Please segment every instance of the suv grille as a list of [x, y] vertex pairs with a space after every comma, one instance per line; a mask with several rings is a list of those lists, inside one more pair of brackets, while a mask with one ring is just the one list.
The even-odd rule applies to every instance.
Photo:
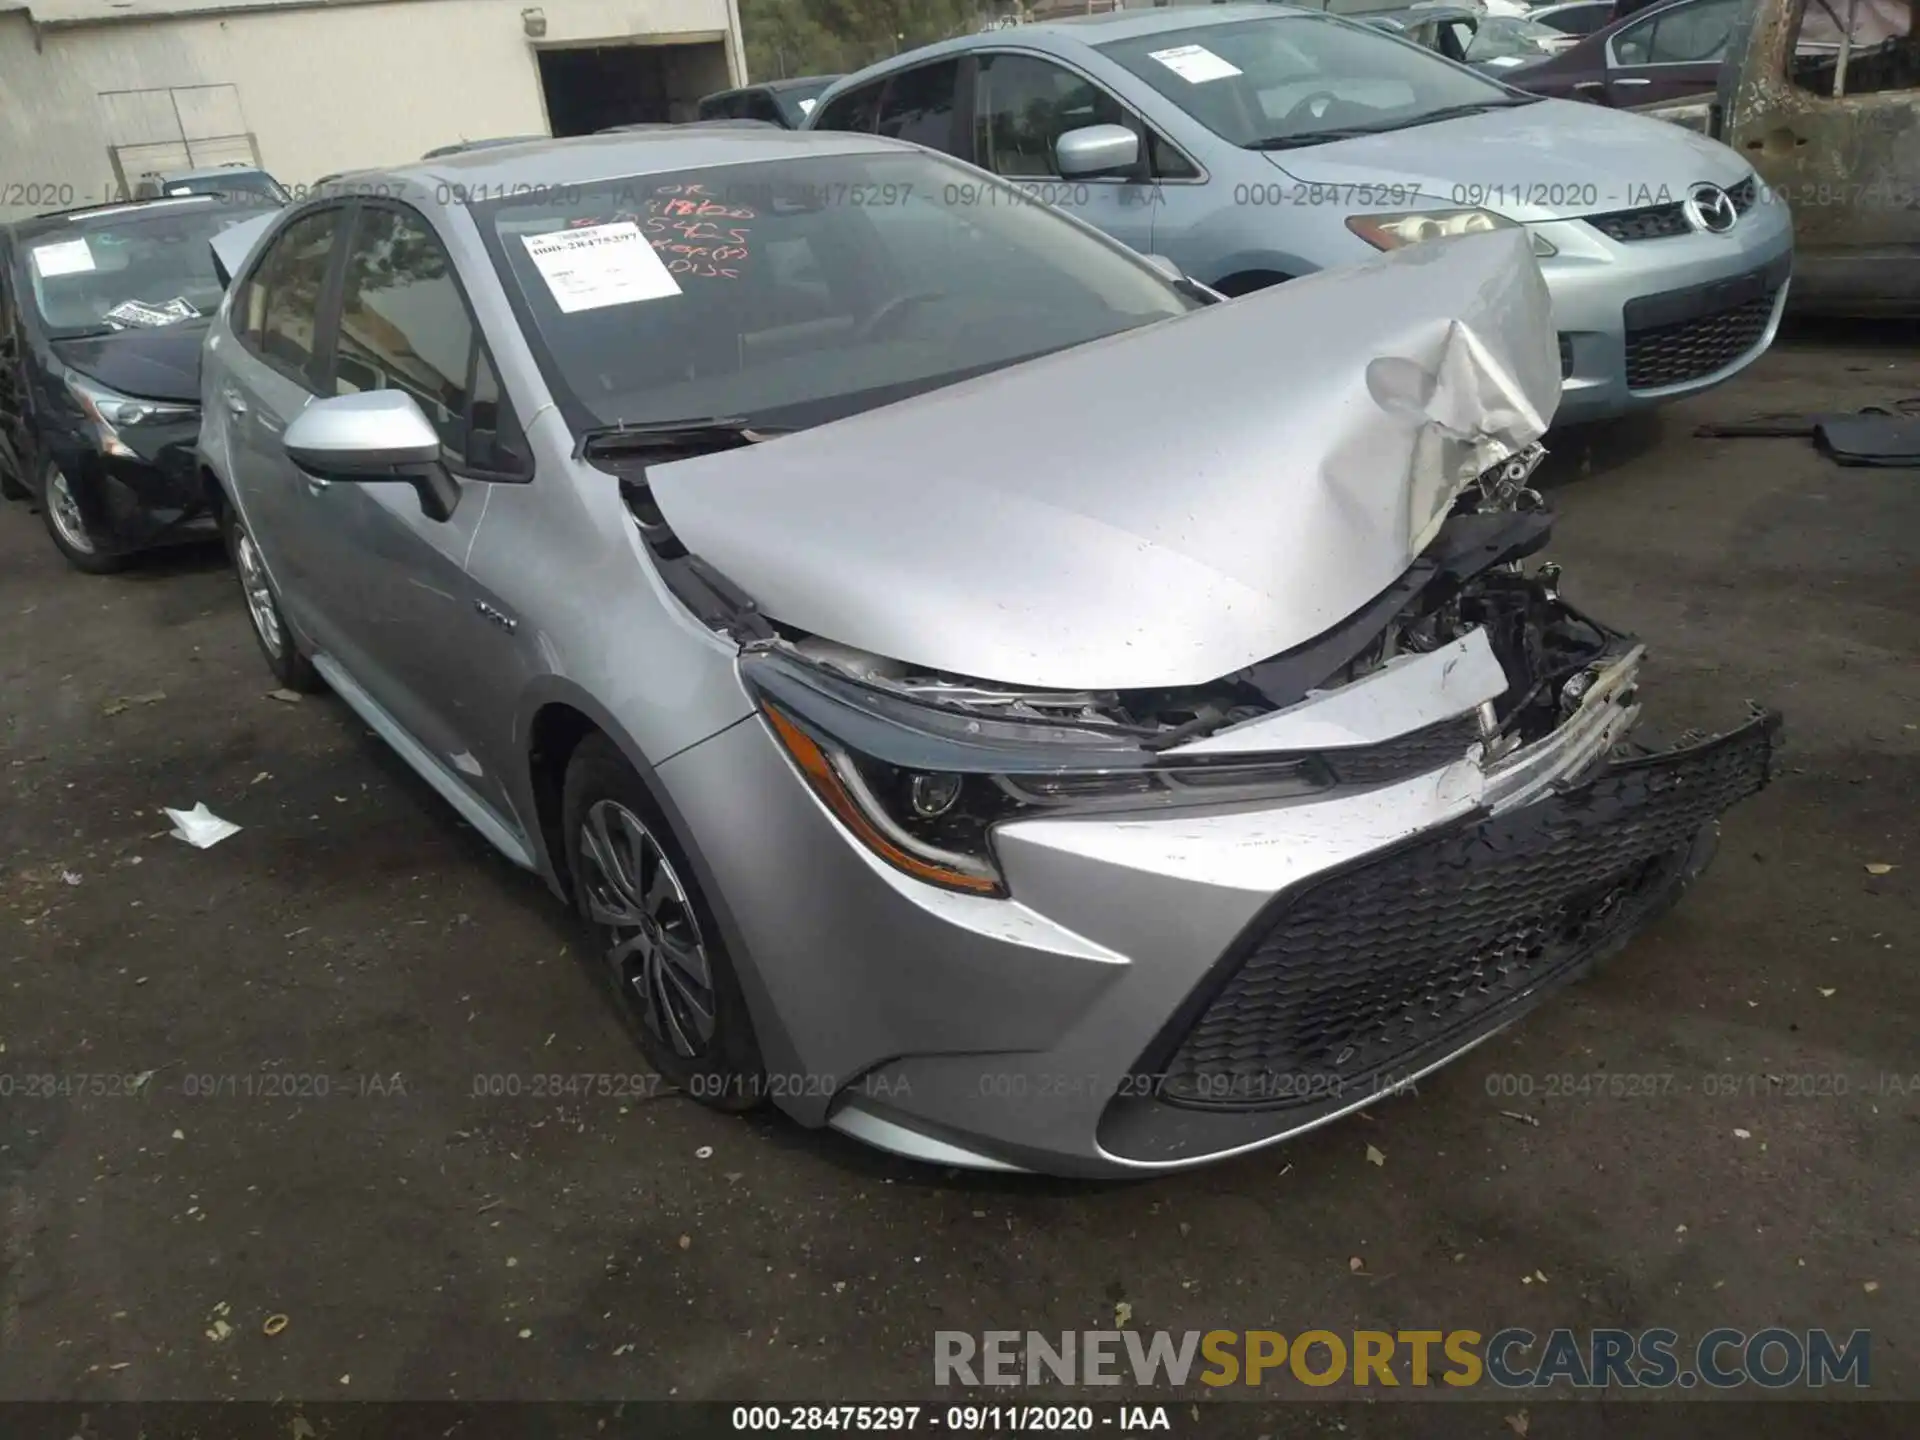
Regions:
[[[1694, 230], [1682, 202], [1673, 202], [1587, 216], [1585, 221], [1616, 241], [1630, 242], [1688, 234]], [[1726, 190], [1737, 214], [1744, 215], [1752, 208], [1757, 197], [1756, 178], [1751, 175]]]
[[1160, 1097], [1171, 1104], [1228, 1111], [1312, 1106], [1366, 1089], [1422, 1053], [1497, 1027], [1515, 1003], [1549, 980], [1566, 979], [1645, 920], [1676, 890], [1697, 834], [1731, 805], [1762, 787], [1769, 777], [1779, 717], [1768, 714], [1729, 734], [1690, 748], [1616, 765], [1586, 786], [1421, 840], [1282, 899], [1247, 953], [1200, 1012], [1165, 1067]]
[[1767, 292], [1718, 312], [1666, 324], [1627, 330], [1625, 340], [1627, 385], [1630, 390], [1656, 389], [1708, 376], [1735, 361], [1759, 343], [1772, 316], [1777, 290]]

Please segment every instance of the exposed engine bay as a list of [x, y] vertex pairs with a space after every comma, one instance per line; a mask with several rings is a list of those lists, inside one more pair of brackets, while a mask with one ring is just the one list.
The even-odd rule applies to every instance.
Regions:
[[[866, 686], [920, 703], [1008, 720], [1111, 728], [1135, 736], [1146, 750], [1163, 750], [1289, 707], [1314, 694], [1350, 684], [1400, 656], [1432, 652], [1481, 628], [1511, 683], [1479, 716], [1480, 737], [1490, 759], [1545, 737], [1572, 715], [1594, 679], [1634, 645], [1632, 639], [1581, 613], [1557, 593], [1558, 566], [1542, 564], [1530, 575], [1520, 563], [1547, 543], [1552, 515], [1528, 481], [1546, 452], [1537, 444], [1483, 475], [1461, 495], [1435, 540], [1400, 580], [1362, 610], [1312, 641], [1203, 686], [1161, 690], [1065, 691], [1012, 688], [969, 677], [933, 672], [761, 621], [761, 634], [740, 637], [751, 647], [780, 649]], [[636, 506], [644, 528], [659, 522]]]

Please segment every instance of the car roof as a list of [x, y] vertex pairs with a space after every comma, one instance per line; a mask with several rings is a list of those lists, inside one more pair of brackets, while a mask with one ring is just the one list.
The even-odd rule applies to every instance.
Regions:
[[830, 84], [844, 77], [840, 74], [835, 73], [782, 78], [752, 83], [709, 93], [699, 98], [704, 101], [755, 92], [778, 92], [806, 86]]
[[1492, 18], [1483, 11], [1464, 5], [1434, 4], [1424, 4], [1412, 6], [1359, 13], [1340, 17], [1365, 23], [1387, 20], [1403, 26], [1434, 19], [1473, 19]]
[[473, 150], [381, 170], [354, 172], [355, 177], [380, 176], [432, 190], [437, 186], [460, 186], [484, 196], [517, 186], [526, 191], [590, 184], [632, 176], [819, 155], [900, 152], [920, 153], [920, 147], [883, 137], [847, 132], [789, 131], [776, 126], [728, 127], [685, 124], [649, 131], [624, 131]]
[[168, 182], [186, 181], [213, 178], [226, 178], [238, 174], [268, 174], [260, 165], [235, 162], [227, 165], [179, 170], [145, 172]]
[[[235, 203], [230, 197], [213, 194], [190, 195], [94, 205], [52, 212], [13, 222], [9, 228], [14, 236], [22, 241], [60, 231], [74, 225], [119, 214], [153, 213], [169, 209], [208, 207]], [[262, 200], [258, 207], [264, 212], [278, 207]]]
[[931, 60], [981, 49], [1028, 48], [1068, 53], [1142, 35], [1171, 34], [1237, 20], [1271, 19], [1276, 17], [1329, 18], [1324, 11], [1268, 2], [1203, 5], [1183, 5], [1072, 16], [964, 34], [896, 55], [841, 78], [821, 100], [824, 104], [869, 80]]
[[549, 138], [545, 136], [528, 134], [515, 136], [490, 137], [452, 142], [429, 150], [423, 158], [431, 159], [472, 150], [522, 144]]

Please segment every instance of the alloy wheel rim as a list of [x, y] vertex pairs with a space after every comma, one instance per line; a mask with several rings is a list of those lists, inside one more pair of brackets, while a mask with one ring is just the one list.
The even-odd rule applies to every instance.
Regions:
[[587, 912], [606, 939], [605, 959], [621, 995], [653, 1036], [685, 1059], [705, 1055], [715, 1031], [715, 1003], [712, 973], [699, 927], [685, 889], [656, 837], [643, 821], [617, 800], [601, 800], [590, 806], [581, 824], [580, 847]]
[[46, 496], [48, 511], [62, 539], [75, 551], [91, 555], [95, 548], [76, 500], [62, 471], [54, 466], [49, 473], [46, 488]]
[[276, 660], [282, 655], [283, 639], [278, 612], [259, 554], [249, 535], [243, 529], [237, 536], [236, 559], [243, 590], [254, 625], [263, 644]]

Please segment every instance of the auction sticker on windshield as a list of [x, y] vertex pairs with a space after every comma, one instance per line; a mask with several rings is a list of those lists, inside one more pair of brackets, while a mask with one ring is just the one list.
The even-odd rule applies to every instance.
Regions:
[[40, 275], [48, 278], [69, 274], [91, 272], [97, 268], [85, 237], [72, 240], [50, 243], [33, 248], [32, 255], [34, 264]]
[[522, 238], [530, 256], [563, 314], [682, 294], [680, 287], [634, 221], [620, 221]]
[[1149, 57], [1171, 70], [1193, 85], [1240, 75], [1243, 71], [1199, 44], [1190, 44], [1172, 49], [1150, 52]]

